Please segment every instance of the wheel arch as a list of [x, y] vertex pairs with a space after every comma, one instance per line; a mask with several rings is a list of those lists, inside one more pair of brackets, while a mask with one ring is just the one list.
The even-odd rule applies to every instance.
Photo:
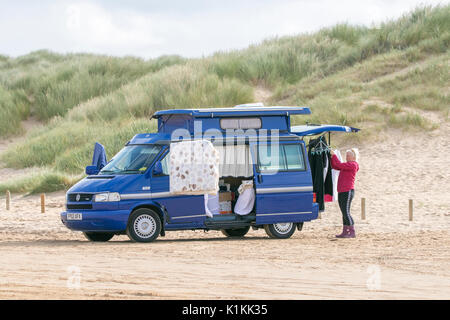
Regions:
[[160, 219], [161, 223], [161, 230], [160, 234], [161, 236], [165, 236], [165, 221], [166, 221], [164, 213], [164, 209], [158, 204], [154, 202], [150, 203], [148, 203], [140, 204], [136, 205], [131, 211], [127, 222], [127, 227], [128, 227], [132, 213], [139, 209], [145, 208], [148, 209], [152, 210], [157, 213]]

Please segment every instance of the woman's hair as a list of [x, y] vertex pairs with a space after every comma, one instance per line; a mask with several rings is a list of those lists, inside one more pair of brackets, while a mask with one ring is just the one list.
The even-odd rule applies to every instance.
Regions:
[[355, 161], [358, 162], [359, 160], [359, 150], [356, 148], [350, 148], [352, 149], [348, 149], [347, 152], [351, 152], [354, 156], [355, 157]]

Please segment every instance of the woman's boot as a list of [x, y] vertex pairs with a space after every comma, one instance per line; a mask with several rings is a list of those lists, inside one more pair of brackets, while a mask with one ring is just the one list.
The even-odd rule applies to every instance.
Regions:
[[337, 238], [355, 238], [355, 233], [354, 226], [345, 226], [344, 224], [343, 228], [343, 232], [339, 235], [336, 235]]
[[341, 238], [345, 235], [347, 226], [344, 225], [343, 228], [342, 233], [338, 235], [336, 235], [336, 238]]

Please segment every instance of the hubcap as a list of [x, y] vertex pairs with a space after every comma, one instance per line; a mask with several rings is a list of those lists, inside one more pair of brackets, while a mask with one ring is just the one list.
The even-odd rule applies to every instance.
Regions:
[[148, 238], [152, 236], [155, 232], [156, 228], [156, 223], [155, 219], [151, 216], [146, 214], [143, 214], [136, 218], [136, 219], [134, 223], [134, 230], [136, 234], [142, 238]]
[[276, 231], [280, 234], [286, 234], [290, 232], [293, 226], [293, 223], [278, 223], [273, 225]]

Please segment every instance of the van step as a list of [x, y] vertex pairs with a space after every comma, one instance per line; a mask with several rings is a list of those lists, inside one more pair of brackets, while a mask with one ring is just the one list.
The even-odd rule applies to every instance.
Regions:
[[247, 221], [245, 222], [253, 221], [256, 219], [256, 215], [253, 213], [250, 214], [241, 216], [241, 215], [232, 214], [228, 214], [214, 215], [213, 218], [207, 218], [206, 221], [216, 223], [214, 222], [219, 222], [238, 221]]
[[247, 227], [252, 223], [243, 221], [217, 222], [210, 222], [206, 221], [205, 224], [206, 227], [212, 229], [230, 229]]
[[219, 215], [215, 215], [211, 218], [210, 219], [209, 217], [205, 220], [213, 222], [218, 222], [235, 221], [236, 219], [236, 215], [234, 214], [221, 214]]
[[205, 226], [216, 229], [228, 228], [232, 227], [233, 228], [237, 228], [249, 226], [256, 218], [254, 214], [244, 215], [246, 216], [240, 216], [233, 214], [228, 214], [224, 215], [218, 215], [211, 218], [207, 218], [205, 222]]

